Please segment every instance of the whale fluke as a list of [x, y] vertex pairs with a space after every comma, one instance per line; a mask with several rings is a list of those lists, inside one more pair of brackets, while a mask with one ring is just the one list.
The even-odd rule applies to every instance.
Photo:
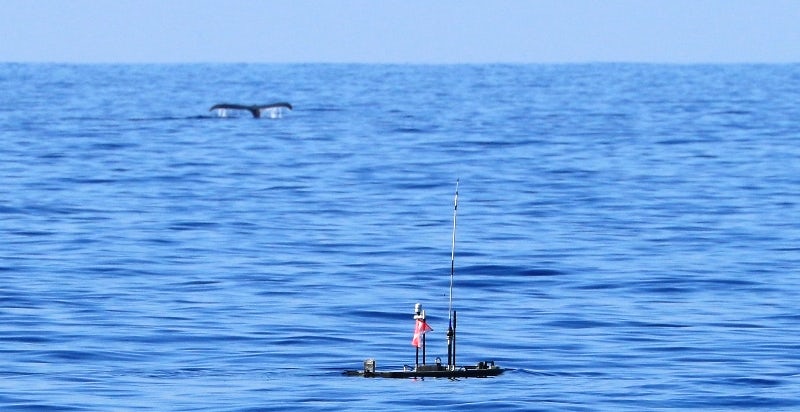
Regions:
[[285, 108], [292, 110], [293, 108], [291, 104], [287, 102], [278, 102], [262, 105], [247, 105], [224, 103], [217, 104], [211, 107], [209, 111], [221, 109], [230, 110], [245, 110], [250, 112], [254, 118], [260, 118], [262, 110], [281, 108]]

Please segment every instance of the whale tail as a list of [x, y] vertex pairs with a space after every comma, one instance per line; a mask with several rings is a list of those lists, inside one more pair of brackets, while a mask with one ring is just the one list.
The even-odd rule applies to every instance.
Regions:
[[[217, 104], [211, 107], [208, 111], [219, 110], [245, 110], [250, 112], [254, 118], [261, 118], [261, 110], [277, 110], [284, 108], [291, 110], [293, 109], [292, 104], [285, 102], [279, 102], [263, 105], [247, 105], [224, 103]], [[275, 115], [270, 117], [276, 117]]]

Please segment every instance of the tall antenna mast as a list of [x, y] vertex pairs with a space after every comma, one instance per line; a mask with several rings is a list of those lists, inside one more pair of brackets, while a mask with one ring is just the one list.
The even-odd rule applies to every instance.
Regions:
[[453, 310], [453, 291], [454, 269], [454, 259], [455, 247], [456, 229], [457, 215], [458, 193], [459, 179], [457, 179], [454, 203], [453, 228], [452, 238], [451, 261], [451, 268], [449, 294], [449, 308], [448, 312], [449, 326], [447, 334], [448, 348], [448, 370], [455, 370], [456, 366], [455, 361], [455, 334], [456, 324], [455, 313]]
[[457, 215], [458, 193], [459, 179], [457, 179], [456, 189], [455, 193], [454, 202], [453, 229], [452, 234], [451, 263], [451, 269], [449, 291], [449, 319], [451, 319], [452, 309], [453, 286], [454, 272], [454, 255], [455, 249], [456, 231]]

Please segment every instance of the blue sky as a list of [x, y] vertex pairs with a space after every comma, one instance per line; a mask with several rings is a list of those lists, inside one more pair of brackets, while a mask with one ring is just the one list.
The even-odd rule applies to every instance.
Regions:
[[506, 62], [543, 63], [601, 62], [730, 63], [747, 62], [800, 62], [800, 0], [337, 0], [4, 0], [0, 0], [0, 62], [267, 62], [462, 63]]

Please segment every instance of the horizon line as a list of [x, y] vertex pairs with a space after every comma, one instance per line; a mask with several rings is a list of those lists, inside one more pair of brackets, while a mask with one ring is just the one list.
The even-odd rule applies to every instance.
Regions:
[[79, 61], [61, 60], [0, 60], [0, 64], [7, 64], [80, 65], [364, 65], [409, 66], [452, 66], [505, 65], [510, 66], [543, 65], [673, 65], [678, 66], [701, 65], [793, 65], [800, 64], [800, 60], [795, 61], [783, 60], [768, 61], [752, 60], [689, 61], [649, 60], [586, 60], [564, 61], [505, 61], [501, 60], [493, 61], [440, 61], [360, 61], [356, 60], [350, 61], [345, 60], [339, 61], [219, 61], [189, 60], [185, 61], [157, 60], [122, 60], [118, 61], [92, 60]]

